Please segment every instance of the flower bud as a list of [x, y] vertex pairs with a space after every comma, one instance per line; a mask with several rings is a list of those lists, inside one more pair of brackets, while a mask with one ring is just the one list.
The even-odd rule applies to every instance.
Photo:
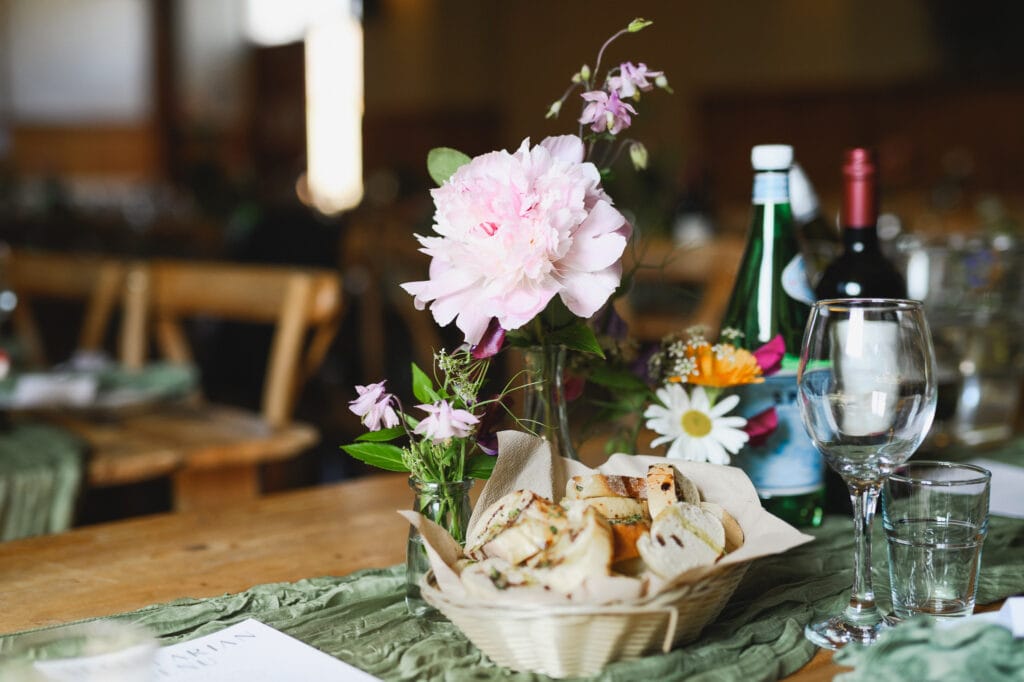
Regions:
[[648, 164], [648, 152], [645, 146], [639, 142], [630, 143], [629, 152], [631, 160], [635, 169], [640, 170], [646, 169]]
[[627, 28], [628, 32], [634, 33], [639, 31], [653, 24], [652, 21], [641, 18], [636, 18], [632, 21], [631, 21]]
[[557, 117], [560, 111], [562, 105], [562, 101], [560, 100], [551, 104], [545, 118], [552, 118]]
[[589, 81], [591, 76], [591, 72], [590, 67], [585, 63], [581, 68], [579, 74], [583, 81]]

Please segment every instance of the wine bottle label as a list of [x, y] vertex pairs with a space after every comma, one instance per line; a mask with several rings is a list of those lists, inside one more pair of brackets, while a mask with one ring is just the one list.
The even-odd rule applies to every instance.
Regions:
[[752, 199], [752, 204], [766, 204], [789, 203], [788, 173], [784, 171], [755, 172]]
[[784, 371], [766, 378], [763, 384], [750, 384], [736, 388], [740, 398], [739, 410], [743, 416], [749, 419], [773, 407], [779, 424], [775, 430], [755, 443], [748, 443], [733, 459], [733, 463], [745, 471], [762, 498], [801, 495], [820, 490], [824, 484], [825, 462], [803, 427], [797, 396], [796, 373]]
[[781, 280], [783, 290], [792, 298], [808, 305], [813, 305], [816, 299], [808, 279], [806, 264], [802, 254], [796, 254], [782, 271]]

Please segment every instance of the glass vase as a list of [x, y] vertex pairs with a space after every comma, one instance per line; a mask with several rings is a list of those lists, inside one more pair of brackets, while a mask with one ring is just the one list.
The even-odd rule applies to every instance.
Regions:
[[525, 392], [523, 422], [528, 429], [547, 440], [553, 453], [574, 460], [579, 459], [572, 441], [566, 401], [565, 374], [567, 351], [564, 346], [546, 345], [528, 348], [524, 352], [524, 362], [529, 385]]
[[[457, 482], [439, 482], [423, 481], [411, 476], [408, 483], [414, 492], [413, 510], [436, 523], [449, 532], [460, 545], [464, 545], [472, 508], [469, 492], [473, 484], [472, 478]], [[433, 609], [421, 599], [420, 582], [430, 568], [429, 561], [422, 536], [415, 527], [410, 526], [407, 547], [406, 570], [406, 604], [412, 615], [424, 615]]]

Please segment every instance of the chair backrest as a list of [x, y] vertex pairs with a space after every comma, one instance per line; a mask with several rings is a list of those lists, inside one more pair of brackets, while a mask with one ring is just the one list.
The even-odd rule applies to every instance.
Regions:
[[658, 341], [668, 334], [682, 333], [687, 327], [698, 324], [706, 326], [714, 338], [728, 302], [744, 247], [744, 240], [725, 236], [694, 247], [678, 247], [668, 240], [652, 240], [643, 244], [637, 253], [628, 251], [625, 257], [625, 270], [634, 272], [634, 281], [637, 287], [646, 286], [662, 292], [676, 292], [679, 297], [685, 292], [694, 297], [693, 305], [684, 313], [669, 309], [644, 310], [634, 305], [629, 295], [620, 299], [617, 309], [629, 326], [631, 336], [642, 341]]
[[340, 276], [331, 270], [293, 267], [159, 260], [151, 263], [146, 273], [157, 345], [162, 356], [172, 361], [189, 362], [193, 358], [183, 324], [186, 319], [199, 317], [271, 324], [274, 329], [262, 391], [261, 413], [265, 421], [275, 426], [289, 422], [299, 389], [321, 364], [337, 332], [342, 313], [342, 294]]
[[41, 251], [18, 248], [5, 253], [0, 264], [0, 271], [19, 300], [12, 313], [12, 326], [23, 345], [28, 361], [34, 366], [43, 366], [53, 359], [46, 357], [46, 352], [33, 304], [46, 300], [82, 302], [84, 314], [77, 342], [78, 350], [102, 351], [116, 308], [122, 308], [122, 317], [117, 340], [117, 356], [120, 361], [129, 366], [141, 366], [146, 349], [140, 341], [145, 323], [145, 291], [139, 287], [139, 265], [102, 255]]

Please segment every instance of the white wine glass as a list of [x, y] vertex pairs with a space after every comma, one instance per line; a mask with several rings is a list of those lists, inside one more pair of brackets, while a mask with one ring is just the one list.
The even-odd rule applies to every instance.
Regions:
[[818, 450], [848, 486], [854, 509], [854, 579], [848, 606], [839, 614], [805, 628], [806, 637], [819, 646], [835, 650], [852, 641], [869, 645], [888, 624], [875, 604], [871, 578], [871, 529], [882, 482], [914, 453], [929, 430], [935, 413], [937, 392], [934, 350], [922, 303], [918, 301], [890, 299], [835, 299], [819, 301], [813, 307], [805, 330], [798, 372], [798, 392], [803, 424]]

